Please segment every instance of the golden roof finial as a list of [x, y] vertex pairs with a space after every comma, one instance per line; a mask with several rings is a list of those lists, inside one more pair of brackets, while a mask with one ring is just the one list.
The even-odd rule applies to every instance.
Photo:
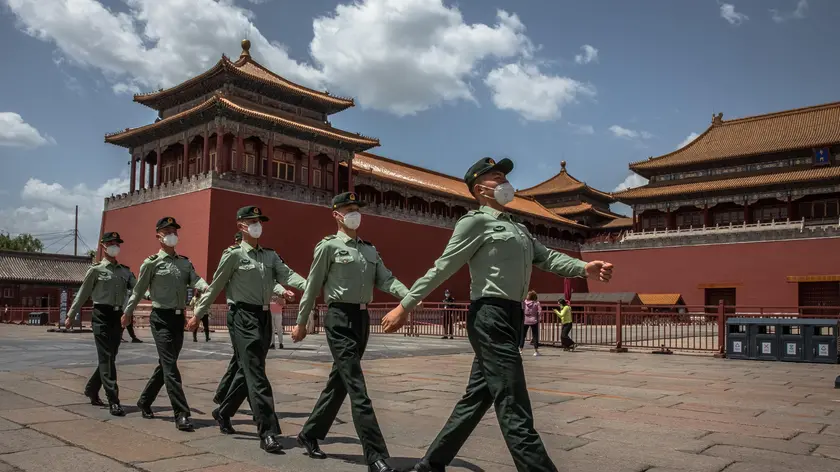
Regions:
[[712, 125], [721, 125], [723, 122], [723, 114], [722, 112], [717, 114], [718, 115], [713, 114]]
[[240, 57], [250, 57], [250, 55], [249, 51], [251, 46], [251, 42], [247, 39], [243, 39], [241, 43], [242, 51], [240, 55]]
[[566, 161], [564, 160], [562, 161], [561, 162], [561, 171], [564, 172], [566, 171]]

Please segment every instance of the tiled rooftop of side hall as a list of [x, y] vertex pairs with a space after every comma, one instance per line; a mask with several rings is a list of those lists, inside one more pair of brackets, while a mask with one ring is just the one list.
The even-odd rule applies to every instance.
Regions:
[[[523, 358], [537, 427], [560, 471], [622, 471], [763, 472], [840, 470], [840, 390], [833, 389], [838, 366], [722, 360], [706, 356], [658, 356], [640, 352], [617, 354], [583, 349], [572, 354], [545, 347], [536, 359], [527, 346]], [[228, 352], [227, 333], [214, 333], [211, 343], [186, 341], [181, 370], [197, 430], [192, 434], [175, 431], [164, 391], [154, 405], [158, 419], [143, 420], [133, 405], [152, 370], [154, 349], [148, 329], [138, 330], [145, 344], [124, 344], [120, 349], [119, 382], [128, 417], [112, 419], [106, 410], [89, 406], [81, 392], [96, 359], [91, 334], [58, 335], [45, 333], [43, 328], [0, 325], [0, 471], [71, 471], [226, 472], [245, 471], [347, 472], [366, 471], [347, 403], [322, 448], [331, 458], [316, 462], [303, 455], [294, 440], [326, 380], [330, 364], [295, 354], [324, 348], [324, 336], [311, 336], [294, 350], [272, 351], [267, 363], [287, 454], [272, 457], [259, 450], [250, 416], [246, 412], [233, 419], [240, 435], [221, 436], [210, 417], [213, 392], [227, 362], [219, 353]], [[398, 467], [410, 467], [432, 441], [464, 389], [472, 358], [466, 341], [372, 335], [371, 346], [379, 353], [363, 363], [371, 396], [394, 462]], [[492, 409], [484, 418], [449, 471], [514, 471]], [[418, 351], [431, 351], [447, 343], [459, 354], [417, 356]]]

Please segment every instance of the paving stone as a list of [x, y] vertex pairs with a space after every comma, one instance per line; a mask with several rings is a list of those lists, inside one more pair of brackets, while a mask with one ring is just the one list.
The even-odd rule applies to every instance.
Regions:
[[700, 441], [708, 443], [709, 446], [716, 445], [725, 445], [736, 446], [782, 452], [790, 454], [795, 454], [808, 455], [815, 449], [814, 445], [794, 440], [787, 440], [755, 437], [734, 433], [713, 433], [704, 437]]
[[25, 425], [48, 422], [62, 421], [83, 419], [83, 417], [59, 408], [53, 407], [42, 407], [38, 408], [34, 408], [14, 410], [0, 411], [0, 417], [4, 418], [19, 424]]
[[638, 447], [633, 444], [605, 441], [595, 441], [568, 452], [571, 456], [582, 455], [598, 458], [599, 462], [603, 458], [613, 458], [619, 460], [626, 460], [632, 463], [645, 464], [650, 467], [660, 467], [682, 469], [690, 466], [690, 470], [694, 472], [719, 472], [733, 461], [729, 459], [685, 453], [666, 449]]
[[790, 441], [808, 443], [806, 444], [835, 446], [840, 447], [840, 436], [836, 435], [824, 434], [800, 433]]
[[222, 456], [211, 454], [198, 454], [200, 455], [171, 458], [152, 462], [147, 462], [135, 464], [137, 468], [150, 472], [176, 472], [191, 471], [197, 469], [206, 470], [204, 469], [226, 464], [231, 463], [231, 460]]
[[5, 387], [17, 381], [12, 381], [12, 382], [0, 384], [3, 388], [0, 392], [0, 410], [11, 410], [27, 408], [32, 408], [45, 406], [44, 403], [39, 402], [12, 392]]
[[[821, 445], [813, 452], [813, 455], [818, 456], [834, 459], [840, 460], [840, 447], [835, 446], [831, 446]], [[840, 463], [838, 463], [838, 467], [840, 467]]]
[[3, 389], [47, 405], [57, 406], [84, 403], [89, 403], [89, 399], [79, 392], [75, 392], [39, 381], [32, 380], [30, 381], [21, 381], [12, 383], [4, 384]]
[[17, 430], [9, 430], [0, 432], [0, 454], [4, 454], [33, 449], [62, 446], [62, 442], [50, 437], [30, 429], [21, 429]]
[[784, 465], [788, 467], [803, 470], [823, 471], [834, 470], [840, 470], [840, 462], [831, 459], [812, 456], [788, 454], [774, 451], [734, 446], [716, 445], [703, 452], [702, 455], [711, 456], [730, 459], [737, 462], [751, 462], [765, 464]]
[[30, 450], [2, 456], [3, 460], [20, 469], [27, 472], [131, 472], [135, 470], [109, 458], [75, 447], [49, 447], [35, 450]]
[[[677, 426], [666, 426], [630, 421], [625, 421], [618, 419], [614, 420], [601, 418], [586, 418], [570, 423], [570, 426], [597, 429], [604, 428], [617, 429], [622, 431], [645, 434], [667, 434], [668, 436], [686, 439], [697, 439], [710, 433], [708, 431], [691, 427], [681, 428]], [[633, 437], [638, 435], [627, 435]]]
[[792, 472], [798, 469], [793, 469], [789, 466], [783, 465], [764, 463], [742, 462], [735, 462], [726, 468], [724, 472]]
[[[21, 428], [21, 425], [4, 419], [0, 419], [0, 431], [4, 431], [17, 429]], [[12, 411], [14, 410], [9, 410]]]
[[604, 428], [582, 436], [581, 439], [592, 441], [601, 441], [616, 442], [626, 444], [633, 444], [645, 449], [654, 449], [658, 448], [689, 452], [699, 452], [710, 446], [702, 440], [682, 438], [678, 436], [672, 436], [665, 433], [647, 433], [643, 435], [630, 435], [625, 431], [614, 429]]
[[[58, 437], [67, 442], [115, 459], [121, 462], [146, 462], [173, 457], [195, 455], [197, 452], [176, 442], [166, 440], [107, 422], [85, 419], [85, 420], [56, 422], [33, 425], [33, 429]], [[115, 444], [127, 445], [132, 447], [115, 447]], [[188, 436], [188, 432], [183, 435]]]

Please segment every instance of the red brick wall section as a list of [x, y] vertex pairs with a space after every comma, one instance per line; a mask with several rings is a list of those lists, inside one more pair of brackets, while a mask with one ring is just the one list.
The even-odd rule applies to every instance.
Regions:
[[589, 283], [590, 292], [681, 293], [687, 305], [703, 305], [705, 301], [705, 290], [702, 285], [717, 284], [736, 287], [737, 304], [743, 306], [766, 306], [789, 307], [798, 306], [798, 284], [786, 282], [786, 276], [817, 275], [836, 275], [840, 269], [840, 238], [680, 247], [584, 253], [583, 257], [588, 260], [606, 260], [616, 265], [613, 279], [609, 284]]

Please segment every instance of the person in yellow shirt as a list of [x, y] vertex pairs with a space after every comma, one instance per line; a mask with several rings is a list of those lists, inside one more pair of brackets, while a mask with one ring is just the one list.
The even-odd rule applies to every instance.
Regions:
[[554, 309], [554, 311], [560, 319], [561, 325], [561, 345], [565, 351], [575, 350], [576, 344], [570, 336], [573, 325], [573, 321], [571, 308], [562, 296], [558, 301], [560, 305], [560, 310]]

